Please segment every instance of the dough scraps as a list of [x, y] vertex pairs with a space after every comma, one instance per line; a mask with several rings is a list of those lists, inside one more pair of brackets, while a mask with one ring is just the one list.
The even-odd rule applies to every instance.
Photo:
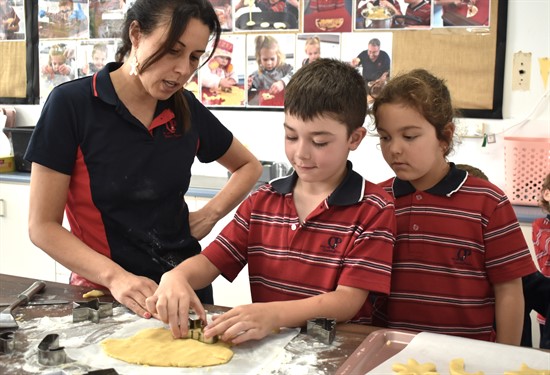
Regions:
[[128, 338], [118, 339], [107, 339], [101, 342], [102, 349], [109, 356], [130, 363], [142, 365], [165, 367], [202, 367], [218, 365], [227, 363], [233, 357], [233, 352], [226, 343], [207, 344], [191, 339], [174, 339], [168, 329], [162, 327], [145, 329]]
[[396, 363], [392, 365], [392, 370], [398, 374], [415, 375], [440, 375], [436, 371], [436, 367], [434, 363], [429, 362], [422, 364], [418, 363], [415, 359], [408, 359], [407, 364]]
[[466, 372], [465, 370], [464, 359], [460, 358], [457, 358], [452, 360], [451, 361], [449, 366], [450, 370], [450, 374], [453, 375], [484, 375], [484, 371], [473, 372], [475, 373]]
[[504, 375], [550, 375], [550, 370], [543, 370], [535, 369], [531, 368], [524, 363], [522, 363], [520, 370], [516, 371], [508, 371], [504, 372]]
[[102, 291], [93, 289], [95, 290], [92, 290], [83, 294], [82, 297], [82, 298], [86, 299], [89, 298], [100, 297], [105, 295], [106, 294]]

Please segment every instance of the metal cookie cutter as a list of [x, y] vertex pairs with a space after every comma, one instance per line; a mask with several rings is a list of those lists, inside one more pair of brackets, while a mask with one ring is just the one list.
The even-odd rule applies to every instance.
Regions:
[[322, 317], [318, 317], [307, 321], [307, 334], [322, 342], [323, 343], [328, 345], [332, 343], [335, 337], [336, 329], [336, 320]]
[[195, 319], [189, 318], [189, 328], [187, 338], [194, 339], [208, 344], [212, 344], [218, 341], [217, 335], [207, 339], [204, 337], [203, 330], [204, 326], [202, 320], [199, 318]]
[[0, 354], [11, 354], [14, 350], [14, 336], [15, 332], [13, 331], [6, 331], [0, 334]]
[[38, 346], [38, 362], [43, 365], [50, 366], [54, 366], [62, 364], [66, 362], [66, 354], [63, 347], [59, 346], [59, 334], [47, 334]]
[[100, 302], [98, 298], [88, 301], [81, 301], [73, 303], [73, 323], [89, 320], [95, 323], [99, 323], [100, 318], [108, 317], [113, 315], [113, 304], [110, 302]]

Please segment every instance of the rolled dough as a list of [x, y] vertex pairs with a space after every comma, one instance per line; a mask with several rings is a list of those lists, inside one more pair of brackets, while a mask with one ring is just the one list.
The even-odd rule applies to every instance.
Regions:
[[174, 339], [170, 331], [164, 328], [149, 328], [141, 331], [130, 337], [121, 339], [107, 339], [101, 342], [101, 346], [106, 354], [111, 357], [130, 363], [142, 365], [166, 367], [202, 367], [218, 365], [229, 362], [233, 355], [233, 351], [225, 343], [207, 344], [191, 339]]

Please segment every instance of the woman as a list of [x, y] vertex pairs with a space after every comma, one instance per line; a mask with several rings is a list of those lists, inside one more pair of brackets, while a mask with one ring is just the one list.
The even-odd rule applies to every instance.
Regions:
[[[128, 11], [123, 30], [122, 45], [117, 54], [118, 63], [111, 63], [92, 76], [70, 82], [53, 90], [45, 104], [25, 157], [32, 162], [29, 231], [32, 242], [72, 271], [71, 283], [109, 289], [115, 299], [143, 317], [150, 317], [145, 308], [145, 299], [154, 293], [162, 275], [185, 259], [200, 252], [198, 241], [211, 231], [215, 223], [233, 209], [249, 192], [261, 173], [261, 165], [247, 149], [204, 107], [182, 86], [197, 69], [211, 35], [216, 47], [220, 34], [220, 26], [213, 8], [207, 0], [138, 0]], [[200, 210], [189, 214], [184, 198], [190, 182], [191, 167], [196, 155], [201, 162], [217, 161], [231, 172], [231, 177], [224, 188]], [[203, 302], [212, 303], [211, 289], [200, 293]], [[72, 232], [62, 228], [64, 206]]]

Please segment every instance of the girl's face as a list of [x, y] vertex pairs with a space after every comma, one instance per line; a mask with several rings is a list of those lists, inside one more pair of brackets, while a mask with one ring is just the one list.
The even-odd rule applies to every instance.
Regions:
[[380, 137], [380, 146], [384, 159], [400, 179], [409, 181], [416, 189], [421, 191], [431, 188], [443, 178], [449, 170], [444, 154], [448, 145], [443, 141], [437, 139], [435, 127], [424, 118], [421, 114], [411, 107], [395, 103], [381, 105], [376, 113], [377, 123], [377, 130]]
[[57, 73], [59, 72], [59, 68], [65, 63], [65, 56], [61, 55], [55, 55], [51, 56], [51, 66], [54, 72]]
[[103, 68], [105, 64], [106, 60], [107, 57], [105, 52], [101, 51], [97, 51], [93, 54], [92, 58], [92, 62], [95, 67], [99, 69]]
[[317, 184], [319, 188], [326, 186], [333, 188], [337, 186], [345, 172], [345, 166], [350, 150], [355, 150], [361, 142], [366, 132], [365, 128], [361, 127], [349, 135], [345, 125], [327, 116], [318, 117], [313, 120], [305, 121], [285, 113], [285, 153], [292, 166], [303, 182]]
[[216, 56], [215, 59], [218, 63], [221, 68], [223, 68], [227, 66], [229, 62], [229, 58], [225, 56]]
[[[186, 29], [178, 41], [167, 54], [153, 64], [144, 72], [139, 72], [139, 78], [144, 89], [149, 95], [159, 100], [165, 100], [181, 89], [198, 67], [201, 56], [204, 54], [210, 34], [209, 28], [198, 19], [190, 19]], [[142, 62], [155, 53], [165, 39], [169, 29], [169, 24], [160, 24], [154, 32], [149, 35], [143, 35], [137, 30], [132, 30], [133, 50], [131, 56], [136, 55], [138, 62]]]
[[310, 63], [320, 58], [320, 47], [317, 45], [308, 45], [306, 49], [306, 54], [308, 57]]
[[261, 65], [264, 69], [269, 71], [272, 70], [278, 66], [278, 63], [277, 48], [262, 48], [260, 51], [260, 57]]

